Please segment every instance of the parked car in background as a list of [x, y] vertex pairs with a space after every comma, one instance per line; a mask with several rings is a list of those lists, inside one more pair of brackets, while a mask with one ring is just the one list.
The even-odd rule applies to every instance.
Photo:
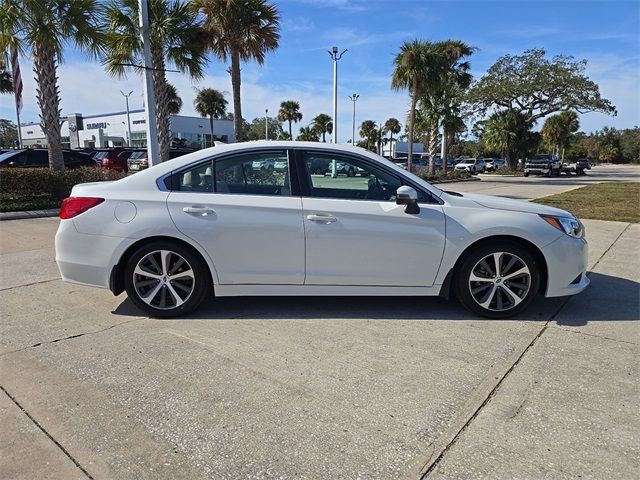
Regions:
[[[64, 281], [108, 289], [116, 295], [126, 291], [133, 304], [152, 317], [175, 317], [189, 313], [211, 296], [282, 295], [367, 296], [455, 296], [472, 313], [492, 318], [514, 318], [538, 296], [557, 297], [578, 294], [590, 283], [586, 274], [588, 251], [582, 223], [566, 211], [534, 203], [471, 193], [445, 192], [363, 148], [314, 142], [265, 141], [233, 144], [206, 149], [113, 182], [101, 182], [76, 185], [61, 207], [60, 221], [55, 240], [56, 261]], [[310, 174], [312, 162], [320, 157], [362, 169], [366, 175], [328, 178]], [[274, 158], [287, 163], [286, 172], [267, 175], [252, 170], [251, 165], [262, 158]]]
[[465, 159], [459, 162], [455, 166], [455, 171], [467, 171], [472, 174], [484, 173], [486, 169], [486, 165], [484, 159], [480, 158], [473, 158], [469, 159]]
[[584, 158], [571, 162], [566, 162], [562, 164], [562, 172], [569, 174], [574, 173], [577, 175], [584, 175], [586, 170], [591, 168], [589, 160]]
[[485, 159], [486, 171], [493, 171], [502, 168], [506, 168], [507, 164], [505, 160], [501, 159], [500, 159], [488, 158], [490, 159]]
[[[147, 156], [147, 149], [143, 150], [132, 150], [127, 159], [127, 164], [129, 171], [136, 171], [143, 170], [149, 167], [149, 164]], [[170, 159], [176, 158], [186, 154], [191, 153], [196, 150], [185, 148], [172, 148], [170, 151]], [[120, 156], [126, 155], [124, 151]]]
[[109, 169], [121, 172], [128, 172], [127, 159], [120, 156], [120, 155], [125, 149], [122, 147], [117, 147], [113, 148], [96, 150], [92, 158], [102, 166], [102, 168]]
[[[48, 168], [49, 164], [48, 149], [22, 149], [20, 150], [12, 150], [0, 155], [0, 168]], [[77, 150], [63, 149], [63, 156], [65, 168], [72, 169], [83, 167], [96, 167], [100, 166], [87, 154]]]
[[535, 175], [560, 176], [562, 169], [562, 164], [556, 155], [548, 154], [537, 154], [531, 159], [527, 159], [525, 162], [524, 176], [526, 177], [531, 174]]

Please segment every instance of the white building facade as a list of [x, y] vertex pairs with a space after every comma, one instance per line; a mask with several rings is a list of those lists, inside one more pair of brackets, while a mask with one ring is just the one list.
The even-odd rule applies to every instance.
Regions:
[[[141, 109], [129, 111], [131, 134], [131, 139], [128, 133], [127, 115], [126, 111], [95, 115], [83, 116], [79, 114], [73, 114], [61, 119], [62, 125], [61, 130], [63, 146], [67, 148], [92, 148], [126, 146], [140, 148], [146, 148], [146, 126], [145, 111]], [[209, 118], [191, 116], [171, 115], [170, 120], [172, 143], [174, 147], [205, 148], [211, 146], [211, 128]], [[47, 146], [47, 140], [39, 123], [23, 123], [20, 127], [24, 146]], [[229, 120], [214, 120], [214, 140], [232, 144], [235, 140], [234, 136], [233, 121]]]

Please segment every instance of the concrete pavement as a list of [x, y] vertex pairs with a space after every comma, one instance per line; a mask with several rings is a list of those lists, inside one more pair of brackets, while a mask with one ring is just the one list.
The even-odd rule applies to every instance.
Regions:
[[122, 295], [59, 282], [50, 246], [58, 220], [49, 218], [3, 222], [0, 228], [0, 259], [5, 266], [0, 277], [0, 383], [1, 387], [0, 478], [383, 478], [576, 478], [636, 478], [640, 471], [638, 370], [640, 266], [638, 260], [639, 225], [585, 220], [590, 243], [591, 287], [574, 299], [539, 299], [522, 319], [502, 321], [476, 319], [456, 305], [436, 299], [406, 298], [231, 298], [213, 300], [190, 318], [162, 321], [143, 317]]

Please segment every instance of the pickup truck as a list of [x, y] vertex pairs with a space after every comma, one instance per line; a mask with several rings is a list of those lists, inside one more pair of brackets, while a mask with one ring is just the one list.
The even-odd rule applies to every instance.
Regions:
[[563, 163], [562, 169], [563, 173], [569, 174], [574, 173], [577, 175], [584, 175], [586, 170], [592, 168], [588, 159], [582, 158], [584, 159], [579, 159], [573, 162], [567, 162]]
[[556, 155], [542, 154], [537, 154], [531, 159], [527, 159], [525, 163], [524, 176], [526, 177], [532, 174], [552, 176], [560, 176], [562, 169], [562, 164]]

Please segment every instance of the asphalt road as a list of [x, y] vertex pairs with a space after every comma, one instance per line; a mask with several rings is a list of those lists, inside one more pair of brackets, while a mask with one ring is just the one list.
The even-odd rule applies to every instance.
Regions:
[[[620, 478], [637, 478], [640, 471], [639, 311], [640, 273], [640, 225], [585, 220], [590, 244], [591, 287], [572, 299], [539, 299], [522, 319], [495, 321], [474, 318], [454, 303], [422, 298], [228, 298], [211, 301], [189, 319], [153, 320], [142, 316], [123, 295], [62, 283], [53, 260], [52, 242], [57, 218], [4, 221], [0, 225], [0, 387], [0, 478], [40, 479], [355, 478]], [[460, 183], [463, 189], [492, 183], [510, 196], [525, 195], [520, 179]]]

